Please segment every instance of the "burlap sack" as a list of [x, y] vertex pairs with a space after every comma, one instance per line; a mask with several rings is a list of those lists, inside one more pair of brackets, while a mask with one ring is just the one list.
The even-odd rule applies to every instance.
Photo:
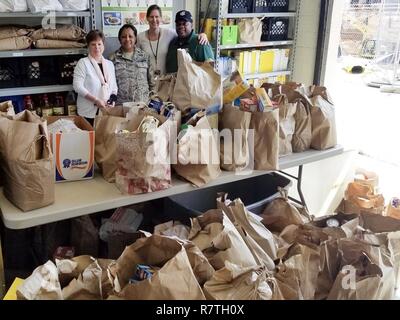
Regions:
[[114, 183], [115, 181], [115, 173], [117, 169], [116, 152], [116, 137], [115, 132], [120, 124], [125, 121], [126, 114], [128, 113], [128, 109], [121, 106], [117, 106], [102, 112], [96, 117], [94, 127], [95, 125], [95, 160], [104, 178], [107, 182]]
[[173, 165], [173, 167], [177, 174], [197, 186], [202, 186], [217, 178], [221, 173], [218, 149], [212, 130], [206, 117], [202, 117], [197, 123], [195, 127], [190, 127], [180, 140], [178, 142], [178, 149], [177, 164]]
[[[176, 130], [176, 124], [170, 119], [155, 114], [151, 114], [151, 118], [156, 118], [159, 122], [160, 126], [153, 132], [146, 132], [143, 126], [143, 122], [149, 115], [141, 113], [129, 113], [127, 121], [120, 124], [117, 129], [116, 138], [117, 170], [115, 175], [117, 188], [124, 194], [137, 194], [158, 191], [166, 189], [171, 186], [171, 166], [169, 142], [172, 130]], [[126, 130], [129, 132], [124, 132], [120, 130]]]
[[223, 212], [222, 210], [211, 210], [200, 217], [191, 219], [192, 223], [192, 227], [188, 238], [204, 253], [215, 270], [219, 270], [225, 267], [225, 261], [229, 261], [232, 263], [241, 267], [253, 267], [259, 265], [240, 234], [227, 216]]
[[1, 39], [0, 42], [0, 51], [1, 51], [22, 50], [27, 49], [31, 46], [32, 42], [32, 41], [29, 37], [25, 36], [19, 36], [17, 37]]
[[311, 106], [312, 129], [312, 139], [311, 148], [318, 150], [325, 150], [337, 146], [337, 138], [335, 114], [335, 109], [331, 99], [326, 89], [322, 87], [315, 87], [312, 91], [311, 101], [312, 107]]
[[264, 264], [271, 272], [275, 267], [273, 261], [277, 259], [277, 244], [272, 233], [260, 222], [259, 218], [247, 210], [242, 201], [239, 198], [232, 202], [226, 199], [227, 195], [225, 194], [217, 199], [217, 207], [223, 210], [234, 224], [237, 229], [244, 230], [245, 237], [251, 237], [266, 254], [269, 258], [264, 260]]
[[239, 23], [239, 43], [247, 44], [258, 44], [261, 40], [263, 23], [261, 19], [254, 17], [256, 18], [248, 19], [242, 19]]
[[[250, 162], [250, 153], [248, 140], [251, 117], [251, 113], [242, 111], [238, 108], [231, 105], [225, 105], [222, 113], [220, 116], [219, 127], [222, 133], [220, 149], [220, 160], [222, 169], [228, 171], [239, 171], [246, 168]], [[224, 134], [230, 132], [231, 136], [224, 137]]]
[[263, 218], [262, 222], [270, 231], [275, 232], [281, 233], [287, 226], [292, 225], [301, 225], [309, 222], [310, 220], [309, 214], [305, 208], [290, 201], [287, 197], [287, 191], [281, 189], [282, 197], [275, 199], [270, 203], [267, 206], [264, 210], [261, 216]]
[[0, 115], [7, 116], [14, 116], [15, 114], [14, 108], [12, 102], [13, 101], [6, 101], [4, 102], [0, 102]]
[[279, 115], [279, 156], [285, 156], [293, 153], [292, 145], [292, 141], [295, 130], [295, 120], [294, 116], [296, 112], [296, 104], [289, 102], [288, 98], [284, 95], [279, 96], [275, 97], [278, 101]]
[[67, 25], [58, 25], [53, 29], [43, 29], [43, 28], [36, 30], [30, 34], [30, 38], [35, 41], [42, 39], [62, 40], [73, 41], [79, 41], [84, 39], [86, 35], [86, 32], [78, 26], [69, 24]]
[[201, 63], [194, 63], [189, 53], [182, 49], [178, 49], [177, 55], [178, 57], [178, 71], [172, 99], [172, 102], [182, 111], [191, 108], [205, 109], [211, 107], [222, 105], [222, 96], [221, 77], [208, 62]]
[[[144, 238], [140, 239], [126, 249], [116, 263], [109, 268], [110, 274], [113, 280], [114, 288], [117, 296], [124, 299], [133, 300], [205, 300], [204, 295], [191, 267], [189, 259], [185, 249], [179, 241], [171, 238], [154, 235], [148, 238]], [[152, 266], [157, 266], [161, 269], [156, 271], [153, 276], [149, 279], [141, 281], [135, 284], [129, 284], [129, 280], [133, 277], [137, 264]]]
[[274, 111], [252, 113], [252, 116], [250, 124], [250, 129], [254, 130], [254, 170], [279, 170], [279, 110], [275, 109]]
[[37, 48], [41, 49], [45, 49], [50, 48], [48, 49], [55, 48], [53, 49], [62, 48], [82, 48], [86, 47], [86, 44], [84, 43], [74, 41], [58, 40], [45, 39], [41, 39], [34, 42], [34, 46]]
[[28, 211], [47, 206], [54, 202], [54, 170], [53, 157], [48, 139], [47, 124], [34, 114], [28, 111], [25, 111], [15, 116], [8, 118], [4, 117], [0, 117], [0, 158], [3, 162], [4, 178], [4, 194], [7, 199], [23, 211]]
[[34, 30], [35, 29], [19, 26], [0, 26], [0, 40], [3, 39], [12, 38], [16, 37], [25, 36], [29, 34], [30, 32]]
[[273, 292], [268, 283], [265, 269], [258, 267], [252, 267], [244, 268], [233, 264], [227, 261], [225, 267], [214, 274], [213, 278], [204, 285], [204, 292], [207, 300], [272, 300], [273, 296]]
[[156, 79], [155, 94], [159, 96], [164, 102], [167, 101], [171, 101], [173, 96], [174, 89], [176, 81], [176, 75], [172, 74], [168, 74], [170, 75], [166, 75], [160, 76]]

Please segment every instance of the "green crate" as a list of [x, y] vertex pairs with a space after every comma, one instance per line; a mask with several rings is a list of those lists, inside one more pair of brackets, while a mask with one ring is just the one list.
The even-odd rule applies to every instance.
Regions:
[[221, 38], [222, 45], [234, 45], [238, 43], [238, 35], [239, 29], [237, 25], [231, 25], [229, 26], [223, 26], [222, 29], [222, 40]]

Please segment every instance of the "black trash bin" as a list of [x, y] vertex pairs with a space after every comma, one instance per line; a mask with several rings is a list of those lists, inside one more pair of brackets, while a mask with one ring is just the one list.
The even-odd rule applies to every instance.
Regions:
[[226, 184], [198, 190], [170, 197], [164, 199], [164, 215], [167, 220], [178, 220], [185, 224], [189, 223], [190, 218], [198, 216], [211, 209], [216, 209], [216, 203], [217, 193], [222, 192], [228, 193], [228, 197], [232, 200], [239, 198], [242, 200], [248, 210], [255, 214], [261, 214], [267, 204], [280, 195], [278, 188], [280, 187], [288, 190], [292, 184], [291, 180], [283, 176], [275, 173], [265, 175]]

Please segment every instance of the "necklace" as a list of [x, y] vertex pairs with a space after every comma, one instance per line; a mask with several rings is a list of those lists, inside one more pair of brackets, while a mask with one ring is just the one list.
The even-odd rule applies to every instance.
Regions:
[[158, 67], [158, 55], [159, 43], [161, 34], [161, 30], [160, 29], [158, 36], [156, 50], [155, 52], [152, 45], [152, 41], [150, 39], [150, 35], [148, 30], [148, 36], [150, 47], [150, 48], [155, 59], [155, 64], [156, 68], [157, 68], [155, 71], [155, 75], [160, 75], [160, 71], [157, 67]]

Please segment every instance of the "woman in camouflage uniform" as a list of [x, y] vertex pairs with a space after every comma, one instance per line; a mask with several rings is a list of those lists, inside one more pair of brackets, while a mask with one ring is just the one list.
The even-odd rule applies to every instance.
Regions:
[[119, 31], [118, 36], [121, 46], [109, 59], [115, 64], [115, 71], [118, 88], [118, 103], [131, 102], [147, 102], [155, 84], [153, 68], [148, 54], [136, 46], [137, 38], [137, 30], [133, 25], [125, 24]]

